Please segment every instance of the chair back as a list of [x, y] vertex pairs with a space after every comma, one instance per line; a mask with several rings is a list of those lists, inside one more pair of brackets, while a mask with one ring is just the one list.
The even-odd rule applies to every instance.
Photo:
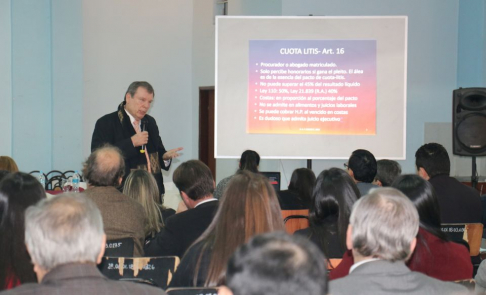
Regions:
[[458, 241], [465, 240], [469, 245], [470, 255], [475, 256], [479, 255], [480, 248], [482, 239], [483, 229], [483, 224], [479, 223], [466, 223], [468, 224], [460, 223], [450, 223], [441, 225], [441, 230], [448, 236], [450, 240], [454, 241]]
[[292, 234], [296, 231], [300, 229], [308, 228], [309, 226], [309, 219], [308, 221], [309, 210], [307, 209], [301, 209], [299, 210], [281, 210], [285, 225], [287, 233]]
[[101, 264], [99, 266], [100, 271], [108, 278], [116, 280], [130, 281], [142, 283], [147, 283], [163, 289], [166, 289], [170, 282], [180, 262], [179, 258], [175, 256], [165, 256], [163, 257], [120, 257], [116, 258], [108, 257], [103, 257]]
[[106, 243], [104, 256], [109, 257], [129, 257], [133, 256], [134, 246], [134, 242], [133, 238], [121, 238], [123, 239], [108, 240]]
[[217, 295], [218, 293], [219, 288], [215, 287], [214, 288], [208, 287], [186, 287], [182, 288], [170, 288], [165, 292], [169, 295]]
[[327, 269], [330, 270], [334, 269], [341, 263], [342, 259], [340, 258], [331, 258], [330, 260], [329, 258], [327, 265]]

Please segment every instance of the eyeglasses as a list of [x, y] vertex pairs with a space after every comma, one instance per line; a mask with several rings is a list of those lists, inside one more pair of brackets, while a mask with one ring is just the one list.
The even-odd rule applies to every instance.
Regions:
[[349, 169], [348, 163], [344, 163], [343, 166], [346, 168], [344, 169]]

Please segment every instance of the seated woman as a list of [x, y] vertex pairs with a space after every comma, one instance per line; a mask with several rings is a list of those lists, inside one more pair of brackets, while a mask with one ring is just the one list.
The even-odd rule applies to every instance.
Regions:
[[359, 190], [353, 180], [346, 171], [338, 168], [332, 168], [322, 172], [318, 177], [313, 191], [309, 216], [310, 227], [308, 228], [296, 231], [295, 234], [305, 235], [321, 249], [327, 258], [341, 258], [346, 250], [346, 233], [353, 204], [357, 201], [360, 196]]
[[156, 181], [152, 175], [145, 170], [135, 170], [130, 173], [125, 182], [123, 192], [126, 195], [140, 203], [143, 207], [147, 217], [149, 218], [145, 228], [145, 235], [147, 240], [151, 239], [163, 228], [166, 218], [176, 213], [173, 209], [167, 208], [156, 203], [160, 195]]
[[33, 270], [33, 266], [25, 245], [24, 230], [24, 214], [26, 209], [40, 200], [46, 198], [45, 190], [36, 178], [28, 174], [19, 172], [6, 175], [0, 183], [0, 286], [0, 290], [10, 289], [18, 285], [30, 282], [37, 282], [36, 276]]
[[[258, 169], [260, 160], [260, 157], [258, 153], [252, 150], [247, 150], [242, 153], [239, 163], [239, 169], [236, 171], [249, 171], [255, 173], [259, 173]], [[222, 196], [226, 187], [233, 176], [233, 174], [221, 180], [218, 184], [212, 196], [217, 199], [221, 199]]]
[[5, 170], [11, 172], [17, 172], [19, 171], [18, 167], [16, 163], [11, 157], [5, 156], [0, 156], [0, 170]]
[[224, 284], [227, 263], [228, 259], [239, 246], [247, 242], [254, 235], [267, 232], [285, 230], [278, 201], [273, 188], [266, 177], [262, 175], [243, 170], [234, 175], [228, 184], [214, 219], [208, 228], [202, 235], [186, 252], [172, 279], [169, 287], [216, 286]]
[[300, 168], [294, 170], [291, 177], [290, 183], [287, 190], [283, 190], [278, 193], [280, 205], [282, 210], [289, 210], [308, 209], [310, 208], [312, 192], [316, 179], [314, 172], [312, 170], [305, 168]]
[[[429, 182], [417, 175], [402, 175], [393, 182], [392, 187], [402, 191], [414, 204], [418, 211], [420, 220], [420, 226], [417, 238], [417, 245], [414, 252], [406, 264], [411, 270], [423, 273], [431, 277], [446, 281], [451, 281], [467, 279], [471, 278], [473, 273], [473, 267], [468, 249], [463, 245], [449, 241], [445, 235], [441, 230], [440, 211], [438, 200], [433, 187]], [[330, 273], [330, 279], [336, 279], [347, 275], [353, 262], [351, 251], [347, 251], [344, 256], [340, 265]]]

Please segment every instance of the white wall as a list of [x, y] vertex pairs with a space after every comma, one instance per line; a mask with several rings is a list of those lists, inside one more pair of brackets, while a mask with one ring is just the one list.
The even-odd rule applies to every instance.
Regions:
[[214, 86], [215, 82], [215, 24], [214, 19], [218, 6], [216, 6], [214, 0], [193, 0], [193, 7], [192, 32], [192, 60], [193, 60], [191, 93], [192, 97], [191, 104], [192, 115], [193, 121], [191, 125], [193, 158], [198, 159], [199, 123], [199, 87]]
[[0, 131], [2, 142], [0, 145], [0, 155], [5, 155], [12, 156], [12, 79], [11, 74], [12, 68], [11, 59], [12, 61], [11, 50], [11, 5], [10, 0], [0, 0], [0, 79], [0, 88], [3, 94], [0, 98]]
[[52, 169], [52, 91], [53, 87], [52, 80], [52, 59], [51, 44], [52, 38], [51, 7], [52, 3], [48, 0], [31, 1], [27, 0], [11, 0], [11, 38], [12, 69], [11, 73], [12, 105], [12, 155], [20, 169], [24, 171], [39, 170], [48, 171]]
[[82, 10], [82, 0], [51, 0], [52, 6], [51, 12], [52, 32], [51, 48], [52, 94], [52, 165], [53, 169], [64, 171], [69, 170], [81, 170], [84, 159], [83, 150], [83, 67]]
[[[134, 81], [149, 81], [155, 89], [155, 99], [149, 114], [156, 119], [164, 145], [168, 149], [183, 146], [184, 150], [182, 156], [173, 162], [170, 174], [179, 163], [197, 157], [193, 148], [193, 136], [192, 59], [192, 24], [193, 10], [192, 1], [188, 0], [169, 1], [151, 0], [134, 1], [130, 0], [107, 0], [103, 1], [85, 0], [83, 4], [83, 49], [84, 83], [83, 152], [85, 156], [89, 155], [92, 134], [96, 120], [107, 113], [114, 112], [122, 101], [129, 84]], [[165, 174], [166, 182], [172, 176]]]

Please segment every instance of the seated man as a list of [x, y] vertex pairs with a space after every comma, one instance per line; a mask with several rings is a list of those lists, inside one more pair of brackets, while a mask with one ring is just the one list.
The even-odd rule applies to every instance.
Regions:
[[420, 147], [415, 154], [416, 160], [417, 173], [423, 178], [431, 183], [437, 194], [441, 215], [441, 223], [481, 223], [482, 219], [482, 208], [481, 199], [478, 191], [461, 183], [456, 179], [449, 176], [450, 172], [450, 160], [446, 149], [441, 145], [437, 143], [429, 143]]
[[417, 242], [416, 237], [419, 227], [419, 216], [415, 207], [409, 199], [398, 190], [391, 188], [383, 188], [375, 190], [368, 195], [360, 199], [354, 204], [347, 233], [346, 241], [348, 249], [352, 249], [354, 264], [351, 268], [348, 276], [330, 282], [330, 293], [334, 295], [348, 294], [463, 294], [467, 292], [466, 288], [456, 284], [441, 281], [427, 276], [421, 273], [411, 271], [404, 263], [412, 254]]
[[327, 274], [325, 257], [319, 249], [310, 241], [300, 236], [290, 236], [283, 232], [273, 232], [254, 237], [249, 242], [238, 249], [229, 260], [226, 275], [227, 286], [231, 289], [224, 288], [220, 294], [249, 295], [269, 294], [288, 295], [304, 295], [327, 294]]
[[139, 284], [109, 280], [99, 272], [96, 266], [101, 260], [105, 247], [106, 237], [103, 231], [102, 217], [99, 210], [91, 200], [77, 194], [65, 194], [44, 200], [28, 208], [25, 217], [25, 241], [33, 263], [33, 268], [37, 276], [39, 284], [31, 283], [22, 285], [2, 294], [68, 294], [72, 295], [97, 294], [165, 294], [161, 289]]
[[100, 210], [103, 218], [104, 228], [108, 240], [127, 238], [133, 238], [134, 242], [134, 251], [133, 256], [138, 257], [143, 255], [143, 248], [145, 237], [145, 225], [148, 221], [144, 210], [141, 204], [118, 191], [116, 187], [121, 185], [125, 169], [125, 162], [119, 149], [112, 146], [106, 145], [94, 151], [88, 158], [84, 164], [83, 173], [88, 182], [89, 186], [82, 194], [93, 200]]
[[174, 172], [173, 177], [173, 181], [180, 192], [182, 199], [188, 210], [174, 215], [167, 219], [165, 227], [145, 249], [146, 256], [177, 256], [181, 258], [189, 247], [207, 228], [212, 221], [218, 207], [218, 200], [213, 197], [215, 185], [211, 171], [204, 163], [198, 160], [191, 160], [181, 164]]
[[374, 188], [378, 188], [378, 186], [372, 183], [376, 175], [377, 171], [377, 163], [375, 158], [372, 153], [366, 150], [359, 149], [354, 151], [350, 157], [346, 166], [349, 174], [355, 182], [360, 192], [361, 196], [367, 195], [369, 191]]
[[377, 161], [377, 173], [374, 179], [373, 183], [381, 187], [386, 187], [390, 186], [394, 181], [401, 173], [401, 167], [399, 163], [395, 161], [391, 160], [384, 159]]

